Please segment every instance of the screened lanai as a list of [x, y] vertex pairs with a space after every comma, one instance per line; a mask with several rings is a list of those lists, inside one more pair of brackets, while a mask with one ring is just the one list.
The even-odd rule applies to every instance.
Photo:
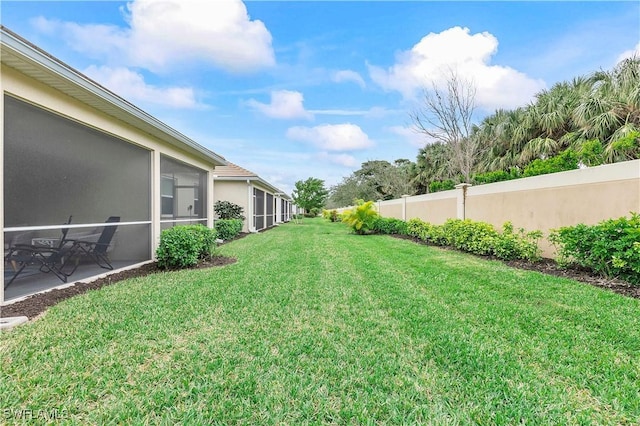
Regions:
[[[151, 201], [151, 156], [150, 151], [64, 118], [20, 100], [4, 95], [4, 232], [5, 252], [20, 244], [38, 247], [57, 247], [61, 241], [63, 229], [61, 225], [66, 224], [67, 240], [90, 240], [96, 243], [104, 228], [103, 224], [110, 216], [120, 219], [107, 225], [116, 229], [107, 249], [113, 267], [121, 267], [151, 259]], [[42, 274], [42, 262], [34, 261], [16, 276], [19, 268], [13, 259], [9, 259], [4, 275], [6, 296], [18, 295], [38, 281], [38, 287], [46, 286], [50, 278], [56, 285], [65, 281], [53, 274]], [[76, 270], [78, 277], [100, 266], [88, 262]], [[31, 255], [30, 249], [25, 248], [20, 255]], [[42, 256], [52, 256], [52, 251]]]
[[6, 29], [2, 27], [1, 50], [2, 93], [0, 100], [2, 123], [0, 145], [3, 155], [2, 220], [4, 286], [0, 290], [0, 304], [26, 295], [152, 260], [162, 229], [179, 224], [200, 223], [213, 226], [213, 210], [209, 203], [213, 198], [211, 181], [215, 166], [226, 164], [225, 159], [201, 146]]

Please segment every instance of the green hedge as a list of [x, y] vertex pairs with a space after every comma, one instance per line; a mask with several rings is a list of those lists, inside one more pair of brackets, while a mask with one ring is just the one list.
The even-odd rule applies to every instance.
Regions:
[[455, 188], [455, 182], [452, 180], [446, 180], [442, 181], [434, 181], [429, 184], [429, 193], [439, 192], [442, 191], [451, 190]]
[[243, 221], [239, 219], [220, 219], [215, 221], [215, 230], [216, 228], [218, 238], [219, 238], [225, 241], [231, 240], [237, 236], [242, 231], [243, 225]]
[[375, 233], [384, 234], [407, 235], [408, 231], [408, 224], [404, 221], [399, 219], [393, 218], [389, 218], [379, 217], [373, 222], [371, 230]]
[[156, 252], [157, 261], [159, 267], [167, 269], [177, 269], [195, 266], [199, 260], [203, 259], [212, 255], [215, 248], [215, 242], [217, 235], [216, 231], [203, 225], [179, 225], [162, 231], [160, 239], [160, 244]]
[[469, 220], [449, 219], [442, 225], [434, 225], [418, 219], [411, 219], [407, 224], [407, 234], [415, 238], [435, 245], [452, 247], [459, 250], [479, 255], [486, 255], [495, 256], [500, 259], [509, 260], [520, 259], [534, 261], [540, 259], [540, 250], [537, 241], [543, 236], [540, 231], [526, 232], [523, 228], [515, 232], [512, 224], [508, 221], [504, 224], [502, 232], [498, 232], [491, 224]]
[[581, 224], [575, 226], [558, 228], [552, 232], [550, 239], [557, 249], [558, 255], [558, 262], [562, 265], [575, 265], [589, 269], [598, 274], [609, 277], [618, 277], [636, 285], [640, 284], [640, 214], [632, 212], [630, 218], [623, 217], [604, 221], [592, 226]]

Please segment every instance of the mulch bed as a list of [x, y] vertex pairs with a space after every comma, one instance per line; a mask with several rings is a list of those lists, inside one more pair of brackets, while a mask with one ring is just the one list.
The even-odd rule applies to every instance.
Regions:
[[[534, 271], [558, 277], [566, 278], [585, 283], [601, 288], [629, 297], [640, 299], [640, 286], [635, 286], [622, 280], [594, 275], [591, 271], [583, 269], [570, 267], [566, 268], [560, 267], [553, 259], [543, 259], [537, 262], [532, 262], [520, 260], [504, 261], [494, 257], [484, 256], [479, 257], [502, 261], [502, 262], [511, 267], [521, 269]], [[416, 243], [430, 246], [446, 250], [453, 250], [446, 247], [435, 246], [413, 237], [404, 235], [392, 235], [392, 237], [411, 240]]]
[[[140, 267], [119, 272], [110, 275], [90, 282], [79, 282], [69, 287], [49, 291], [33, 295], [23, 300], [4, 306], [0, 307], [0, 317], [25, 316], [32, 319], [43, 312], [49, 307], [54, 305], [68, 298], [107, 286], [126, 279], [140, 277], [159, 272], [167, 271], [158, 267], [157, 263], [153, 262], [140, 266]], [[191, 269], [201, 269], [227, 265], [237, 262], [235, 258], [220, 256], [216, 256], [208, 260], [202, 261]]]

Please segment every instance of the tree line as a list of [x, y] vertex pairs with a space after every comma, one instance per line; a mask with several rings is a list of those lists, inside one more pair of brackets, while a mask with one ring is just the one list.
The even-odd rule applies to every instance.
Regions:
[[497, 110], [477, 124], [473, 124], [476, 88], [473, 82], [462, 78], [453, 70], [448, 70], [445, 87], [432, 86], [424, 89], [419, 109], [409, 113], [414, 130], [425, 136], [425, 146], [420, 149], [415, 162], [400, 158], [392, 163], [382, 160], [366, 161], [360, 168], [329, 189], [326, 203], [329, 208], [351, 205], [355, 199], [372, 200], [400, 198], [403, 194], [414, 195], [449, 189], [462, 182], [481, 184], [640, 158], [640, 57], [633, 57], [622, 61], [609, 71], [600, 71], [559, 83], [537, 94], [532, 102], [526, 106], [510, 110]]

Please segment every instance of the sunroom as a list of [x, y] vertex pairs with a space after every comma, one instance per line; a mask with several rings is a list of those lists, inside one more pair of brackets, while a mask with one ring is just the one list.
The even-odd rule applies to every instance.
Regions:
[[0, 303], [15, 300], [34, 293], [153, 260], [161, 229], [183, 223], [213, 225], [213, 188], [211, 182], [215, 166], [227, 164], [224, 159], [154, 118], [3, 27], [1, 35], [1, 128], [0, 143], [3, 155], [2, 194], [3, 258], [4, 285], [0, 293]]

